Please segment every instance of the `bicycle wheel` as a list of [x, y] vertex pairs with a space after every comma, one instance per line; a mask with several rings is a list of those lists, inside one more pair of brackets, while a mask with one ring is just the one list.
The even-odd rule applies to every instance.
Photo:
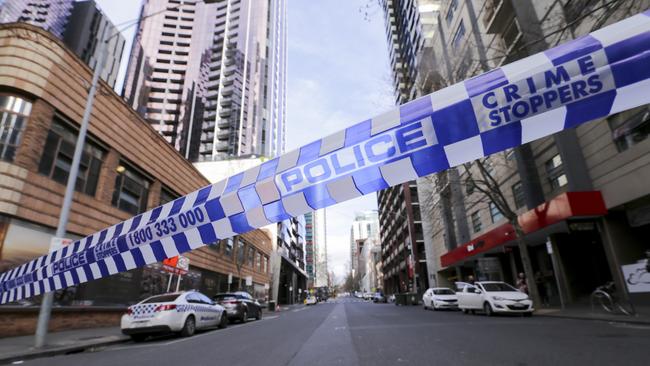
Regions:
[[626, 301], [622, 303], [618, 301], [615, 304], [619, 311], [624, 314], [628, 316], [632, 316], [636, 315], [636, 313], [632, 304]]
[[592, 303], [594, 303], [598, 304], [606, 311], [610, 313], [614, 312], [614, 308], [613, 303], [611, 296], [603, 291], [597, 291], [592, 294]]

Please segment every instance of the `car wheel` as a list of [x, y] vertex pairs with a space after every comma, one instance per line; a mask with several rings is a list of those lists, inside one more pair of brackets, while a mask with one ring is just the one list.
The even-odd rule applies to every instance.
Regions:
[[261, 320], [262, 318], [262, 309], [260, 308], [258, 308], [258, 311], [257, 311], [255, 319], [257, 320]]
[[432, 305], [431, 307], [433, 311], [437, 311], [438, 309], [435, 304], [435, 302], [432, 302], [431, 305]]
[[240, 320], [241, 323], [246, 323], [248, 319], [248, 314], [247, 309], [244, 309], [243, 314], [242, 312], [242, 316]]
[[472, 315], [475, 315], [476, 313], [477, 312], [473, 309], [472, 309], [470, 310], [469, 310]]
[[220, 323], [219, 321], [218, 328], [221, 329], [226, 328], [228, 324], [228, 318], [224, 311], [221, 316]]
[[181, 336], [184, 337], [189, 337], [193, 335], [195, 333], [196, 329], [196, 324], [194, 316], [190, 315], [191, 316], [188, 316], [181, 331]]
[[483, 309], [486, 315], [486, 316], [490, 317], [494, 315], [494, 313], [491, 306], [487, 301], [484, 305]]
[[129, 336], [135, 342], [143, 342], [149, 336], [145, 334], [134, 334]]

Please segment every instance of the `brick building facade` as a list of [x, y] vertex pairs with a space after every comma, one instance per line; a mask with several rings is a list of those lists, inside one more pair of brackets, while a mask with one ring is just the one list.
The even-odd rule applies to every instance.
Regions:
[[[47, 252], [51, 238], [56, 228], [79, 125], [82, 118], [92, 71], [59, 40], [46, 31], [30, 25], [13, 23], [0, 25], [0, 144], [0, 272]], [[208, 180], [170, 145], [102, 80], [96, 96], [66, 235], [73, 239], [81, 238], [209, 184]], [[269, 259], [272, 251], [271, 234], [262, 229], [213, 244], [186, 254], [191, 260], [190, 273], [182, 279], [181, 288], [195, 288], [212, 295], [217, 292], [236, 289], [239, 283], [258, 298], [266, 297], [269, 281]], [[151, 294], [166, 290], [168, 275], [162, 272], [159, 265], [151, 265], [58, 292], [55, 298], [62, 305], [126, 305]], [[246, 286], [246, 277], [252, 279], [252, 285]]]

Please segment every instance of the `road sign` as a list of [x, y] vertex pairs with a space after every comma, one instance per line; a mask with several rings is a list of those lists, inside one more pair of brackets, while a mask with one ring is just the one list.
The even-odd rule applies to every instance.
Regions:
[[402, 183], [539, 139], [593, 120], [650, 103], [650, 11], [642, 13], [546, 51], [528, 57], [424, 96], [283, 155], [98, 232], [56, 251], [56, 255], [43, 256], [0, 274], [0, 303], [12, 302], [137, 268], [240, 234]]
[[163, 260], [163, 264], [162, 269], [170, 273], [174, 274], [183, 275], [187, 273], [189, 269], [189, 265], [190, 261], [189, 258], [182, 256], [176, 256]]
[[51, 240], [49, 249], [49, 253], [59, 250], [73, 243], [72, 239], [56, 237], [52, 237]]

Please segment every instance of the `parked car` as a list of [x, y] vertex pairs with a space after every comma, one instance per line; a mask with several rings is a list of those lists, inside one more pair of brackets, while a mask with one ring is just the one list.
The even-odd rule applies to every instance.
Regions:
[[457, 293], [458, 299], [458, 307], [465, 313], [471, 312], [474, 313], [478, 310], [485, 312], [489, 317], [495, 313], [520, 313], [526, 316], [531, 316], [534, 310], [533, 304], [528, 295], [516, 289], [510, 285], [504, 282], [492, 281], [477, 282], [473, 285], [468, 284], [463, 288], [462, 292]]
[[429, 288], [423, 295], [423, 306], [425, 310], [430, 308], [434, 310], [443, 309], [458, 309], [458, 297], [454, 291], [448, 288], [439, 287], [437, 288]]
[[135, 341], [142, 341], [151, 335], [176, 332], [185, 337], [192, 336], [196, 330], [216, 326], [223, 328], [227, 326], [228, 320], [224, 307], [214, 302], [202, 293], [195, 291], [187, 291], [153, 296], [127, 308], [127, 313], [121, 317], [121, 333], [128, 335]]
[[373, 298], [374, 294], [369, 292], [365, 292], [364, 294], [363, 292], [363, 299], [366, 300], [371, 300]]
[[308, 295], [304, 302], [306, 306], [307, 305], [313, 305], [317, 304], [318, 300], [315, 296], [311, 295]]
[[224, 306], [226, 310], [229, 319], [234, 320], [238, 320], [243, 323], [248, 321], [249, 318], [253, 317], [259, 321], [262, 317], [262, 307], [249, 293], [240, 291], [241, 292], [225, 293], [218, 294], [213, 297], [215, 301]]
[[376, 292], [373, 297], [373, 299], [372, 299], [374, 303], [386, 303], [387, 301], [387, 299], [382, 292]]

